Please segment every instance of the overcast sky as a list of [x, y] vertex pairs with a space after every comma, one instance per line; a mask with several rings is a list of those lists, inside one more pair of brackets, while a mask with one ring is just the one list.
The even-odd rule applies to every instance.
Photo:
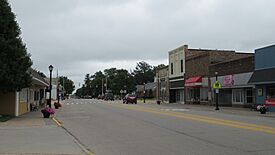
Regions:
[[9, 0], [13, 11], [17, 15], [17, 20], [21, 28], [23, 41], [25, 42], [34, 64], [32, 67], [44, 72], [48, 76], [48, 67], [51, 63], [59, 71], [59, 75], [64, 75], [74, 80], [75, 84], [82, 83], [86, 73], [94, 74], [97, 71], [112, 67], [129, 69], [133, 69], [138, 61], [144, 60], [152, 65], [164, 64], [168, 64], [168, 51], [187, 43], [192, 48], [229, 49], [239, 51], [252, 52], [257, 48], [275, 43], [275, 0]]

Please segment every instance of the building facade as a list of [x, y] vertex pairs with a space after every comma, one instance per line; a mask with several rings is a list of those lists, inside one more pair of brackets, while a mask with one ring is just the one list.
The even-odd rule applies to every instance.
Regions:
[[[252, 75], [254, 68], [254, 55], [252, 54], [248, 54], [247, 56], [242, 58], [238, 58], [224, 62], [211, 65], [210, 68], [211, 81], [212, 85], [216, 81], [215, 76], [215, 72], [219, 73], [218, 74], [218, 81], [221, 83], [222, 87], [219, 91], [219, 104], [225, 106], [235, 106], [250, 107], [255, 103], [255, 99], [254, 95], [255, 93], [254, 89], [254, 85], [248, 84], [248, 82]], [[214, 98], [214, 90], [211, 86], [212, 90], [212, 98]]]
[[157, 100], [161, 100], [159, 101], [168, 103], [169, 101], [169, 66], [163, 66], [165, 67], [158, 68], [156, 71], [156, 89], [157, 87], [156, 92], [156, 96]]
[[[208, 104], [212, 104], [213, 97], [213, 93], [212, 86], [213, 82], [211, 79], [213, 73], [221, 71], [224, 75], [231, 74], [235, 74], [231, 71], [229, 66], [234, 66], [233, 62], [234, 63], [238, 61], [231, 61], [252, 56], [254, 54], [244, 53], [238, 53], [234, 51], [230, 50], [222, 50], [200, 49], [191, 49], [187, 48], [186, 55], [186, 71], [185, 78], [186, 76], [185, 87], [186, 103]], [[253, 65], [250, 65], [250, 71], [238, 71], [235, 73], [240, 73], [252, 71]]]
[[31, 69], [29, 69], [29, 71], [32, 77], [32, 83], [30, 87], [29, 88], [25, 88], [19, 91], [13, 92], [3, 93], [5, 92], [0, 92], [0, 96], [1, 100], [0, 105], [0, 114], [4, 115], [8, 115], [17, 116], [30, 112], [32, 107], [39, 107], [43, 106], [46, 102], [46, 89], [48, 85], [48, 84], [35, 70]]
[[271, 45], [273, 46], [269, 46], [258, 49], [255, 50], [255, 69], [251, 78], [248, 83], [251, 84], [255, 85], [256, 93], [256, 104], [260, 105], [261, 104], [265, 104], [269, 106], [271, 111], [275, 111], [275, 60], [275, 45]]
[[[52, 78], [52, 83], [51, 98], [53, 100], [57, 100], [58, 98], [58, 91], [59, 79], [57, 78]], [[46, 79], [48, 83], [50, 83], [50, 79], [48, 78]]]
[[169, 53], [169, 103], [184, 103], [184, 86], [185, 64], [185, 52], [189, 46], [185, 45], [168, 52]]

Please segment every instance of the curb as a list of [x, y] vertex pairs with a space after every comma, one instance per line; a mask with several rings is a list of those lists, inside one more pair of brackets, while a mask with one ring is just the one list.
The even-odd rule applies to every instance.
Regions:
[[88, 155], [97, 155], [91, 151], [84, 146], [79, 140], [79, 139], [72, 134], [69, 130], [65, 128], [59, 120], [54, 117], [52, 119], [57, 125], [63, 129], [64, 129], [65, 132], [72, 137], [75, 143], [80, 147], [82, 151], [86, 153]]
[[61, 121], [60, 123], [54, 116], [52, 119], [58, 126], [62, 127]]

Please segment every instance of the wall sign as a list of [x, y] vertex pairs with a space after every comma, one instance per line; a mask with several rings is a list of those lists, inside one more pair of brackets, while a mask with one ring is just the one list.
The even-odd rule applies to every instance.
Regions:
[[225, 77], [224, 75], [224, 80], [223, 85], [226, 86], [230, 86], [234, 85], [234, 82], [233, 75], [226, 75]]
[[263, 96], [263, 88], [259, 88], [257, 91], [258, 96]]

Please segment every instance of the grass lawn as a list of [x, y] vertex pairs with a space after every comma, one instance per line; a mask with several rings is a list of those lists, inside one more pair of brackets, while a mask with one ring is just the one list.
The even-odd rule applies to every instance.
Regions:
[[0, 122], [5, 122], [13, 118], [12, 116], [11, 116], [4, 115], [0, 116]]

